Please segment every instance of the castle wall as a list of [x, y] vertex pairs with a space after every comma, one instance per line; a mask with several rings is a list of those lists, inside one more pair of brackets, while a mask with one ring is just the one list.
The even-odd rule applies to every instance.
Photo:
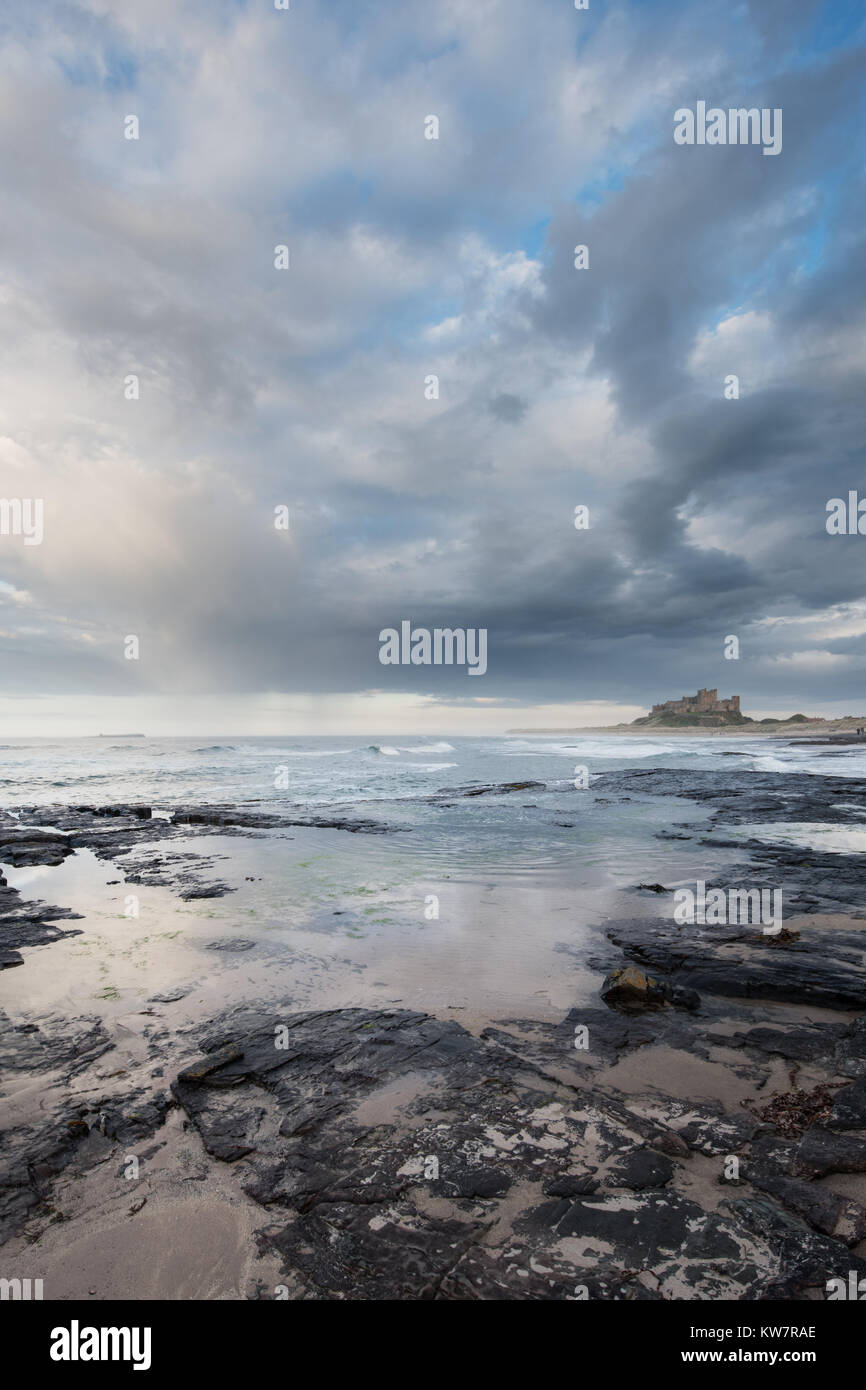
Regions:
[[700, 689], [695, 696], [682, 696], [679, 700], [671, 700], [653, 705], [651, 712], [654, 715], [670, 713], [675, 714], [695, 714], [728, 712], [733, 713], [740, 713], [740, 696], [733, 696], [719, 700], [717, 689]]

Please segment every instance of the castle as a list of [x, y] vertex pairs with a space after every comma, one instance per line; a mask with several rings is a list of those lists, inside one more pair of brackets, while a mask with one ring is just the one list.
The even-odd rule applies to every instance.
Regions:
[[670, 714], [691, 714], [740, 713], [740, 697], [736, 695], [725, 699], [718, 699], [717, 689], [700, 689], [695, 696], [684, 696], [679, 700], [671, 700], [652, 706], [651, 716]]

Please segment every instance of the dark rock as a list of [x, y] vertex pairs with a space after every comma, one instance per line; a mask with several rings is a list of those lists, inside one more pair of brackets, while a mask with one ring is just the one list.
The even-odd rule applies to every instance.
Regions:
[[[676, 1166], [658, 1151], [666, 1135], [681, 1145], [676, 1135], [611, 1096], [555, 1082], [549, 1055], [563, 1054], [558, 1038], [538, 1025], [527, 1041], [501, 1028], [479, 1040], [457, 1025], [401, 1010], [350, 1009], [272, 1017], [241, 1009], [228, 1014], [201, 1039], [207, 1055], [180, 1074], [172, 1089], [211, 1154], [235, 1164], [246, 1194], [268, 1210], [269, 1224], [259, 1233], [262, 1250], [277, 1251], [304, 1298], [385, 1299], [644, 1298], [762, 1298], [786, 1275], [779, 1252], [795, 1228], [815, 1263], [832, 1249], [839, 1266], [848, 1248], [800, 1225], [789, 1229], [777, 1207], [756, 1236], [754, 1206], [744, 1216], [710, 1211], [668, 1188]], [[691, 1142], [708, 1152], [725, 1151], [759, 1130], [755, 1118], [727, 1116], [708, 1110]], [[804, 1257], [789, 1255], [798, 1278], [804, 1275]], [[836, 1211], [837, 1228], [847, 1236], [842, 1203]], [[598, 1192], [601, 1173], [618, 1191]], [[680, 1118], [695, 1111], [683, 1102]]]
[[836, 1069], [841, 1074], [853, 1077], [866, 1076], [866, 1014], [851, 1023], [840, 1039], [836, 1051]]
[[652, 1193], [627, 1200], [615, 1195], [570, 1201], [548, 1202], [528, 1212], [516, 1222], [518, 1231], [548, 1230], [556, 1239], [575, 1238], [586, 1243], [611, 1247], [616, 1261], [628, 1268], [648, 1268], [657, 1262], [662, 1252], [676, 1252], [681, 1260], [702, 1262], [734, 1259], [740, 1252], [738, 1242], [723, 1220], [676, 1193]]
[[[181, 1071], [178, 1075], [178, 1083], [187, 1084], [196, 1084], [206, 1081], [210, 1084], [218, 1084], [213, 1078], [215, 1073], [226, 1067], [228, 1063], [241, 1060], [244, 1056], [243, 1049], [230, 1044], [209, 1054], [199, 1061]], [[238, 1077], [232, 1075], [229, 1084], [237, 1084]]]
[[823, 1057], [832, 1058], [837, 1043], [845, 1031], [845, 1025], [823, 1024], [814, 1024], [794, 1027], [758, 1027], [729, 1036], [709, 1034], [723, 1046], [742, 1046], [755, 1049], [768, 1055], [777, 1055], [797, 1061], [812, 1061]]
[[634, 965], [612, 971], [607, 977], [600, 992], [601, 997], [608, 1006], [626, 1012], [660, 1008], [667, 1004], [690, 1010], [698, 1009], [700, 1002], [698, 994], [693, 990], [685, 989], [647, 975]]
[[41, 902], [24, 901], [16, 889], [0, 886], [0, 968], [9, 968], [23, 963], [23, 958], [17, 948], [39, 946], [48, 944], [65, 936], [81, 934], [78, 929], [63, 930], [54, 924], [59, 921], [78, 920], [82, 915], [64, 908], [54, 907]]
[[222, 883], [189, 886], [182, 890], [179, 896], [186, 901], [216, 898], [221, 897], [236, 890]]
[[837, 948], [835, 959], [829, 956], [826, 939], [799, 941], [783, 952], [769, 948], [762, 933], [737, 927], [692, 927], [687, 934], [663, 919], [637, 919], [610, 925], [606, 935], [643, 969], [652, 970], [691, 990], [735, 998], [762, 998], [841, 1009], [866, 1007], [866, 972], [862, 947], [850, 960]]
[[665, 1187], [676, 1171], [676, 1166], [669, 1158], [647, 1149], [636, 1149], [617, 1162], [609, 1171], [605, 1180], [606, 1186], [621, 1187], [636, 1190]]
[[463, 1198], [489, 1198], [503, 1194], [509, 1190], [512, 1181], [508, 1174], [500, 1170], [484, 1167], [475, 1167], [456, 1170], [445, 1179], [433, 1184], [433, 1189], [451, 1193]]
[[34, 865], [59, 865], [73, 851], [67, 835], [59, 831], [17, 826], [0, 826], [0, 860], [15, 867], [24, 867]]
[[579, 1196], [589, 1195], [597, 1191], [600, 1186], [600, 1182], [590, 1175], [578, 1176], [565, 1175], [548, 1181], [543, 1186], [543, 1192], [549, 1196], [572, 1199]]
[[759, 1172], [765, 1176], [792, 1175], [795, 1170], [795, 1164], [799, 1141], [784, 1139], [766, 1129], [755, 1135], [751, 1143], [749, 1164], [750, 1172]]
[[866, 1130], [847, 1133], [836, 1133], [816, 1123], [803, 1136], [796, 1156], [795, 1167], [798, 1173], [808, 1177], [815, 1177], [830, 1173], [855, 1173], [866, 1172]]
[[799, 1219], [783, 1211], [764, 1198], [742, 1197], [728, 1200], [724, 1203], [740, 1224], [775, 1254], [779, 1272], [776, 1278], [767, 1282], [761, 1297], [767, 1299], [789, 1299], [802, 1297], [808, 1291], [819, 1291], [823, 1295], [830, 1277], [846, 1277], [852, 1268], [859, 1276], [866, 1275], [866, 1262], [852, 1253], [844, 1243], [813, 1232]]
[[502, 795], [524, 790], [542, 791], [546, 790], [546, 783], [538, 781], [531, 780], [494, 784], [476, 786], [471, 785], [457, 788], [445, 788], [440, 790], [433, 799], [458, 796], [465, 798], [472, 798], [484, 795]]
[[[679, 1135], [689, 1148], [709, 1155], [732, 1154], [749, 1142], [761, 1127], [760, 1121], [754, 1117], [746, 1114], [726, 1114], [719, 1108], [718, 1112], [688, 1122], [678, 1130]], [[690, 1113], [699, 1107], [692, 1105], [688, 1107]]]
[[143, 1139], [151, 1137], [164, 1123], [168, 1112], [174, 1103], [170, 1097], [163, 1094], [148, 1099], [143, 1092], [138, 1092], [125, 1098], [121, 1107], [113, 1099], [98, 1105], [98, 1126], [100, 1133], [109, 1139], [125, 1146], [138, 1145]]
[[834, 1102], [826, 1121], [827, 1127], [832, 1130], [866, 1130], [866, 1076], [837, 1092]]
[[52, 1181], [71, 1164], [86, 1162], [94, 1147], [108, 1147], [108, 1141], [92, 1130], [86, 1105], [70, 1106], [65, 1099], [71, 1083], [97, 1059], [113, 1047], [100, 1020], [84, 1018], [41, 1020], [41, 1025], [11, 1025], [3, 1015], [0, 1033], [0, 1064], [7, 1073], [41, 1072], [47, 1081], [59, 1082], [63, 1101], [57, 1109], [47, 1106], [34, 1123], [6, 1126], [0, 1146], [0, 1242], [15, 1233], [31, 1216], [43, 1209]]
[[192, 826], [211, 827], [231, 833], [242, 831], [262, 831], [270, 829], [285, 829], [295, 826], [307, 826], [342, 829], [354, 833], [390, 833], [389, 827], [373, 820], [354, 817], [330, 817], [318, 815], [306, 815], [262, 813], [244, 811], [232, 806], [197, 808], [180, 808], [172, 814], [172, 825], [177, 827]]
[[651, 1141], [652, 1147], [661, 1152], [677, 1157], [688, 1157], [690, 1153], [689, 1145], [680, 1135], [673, 1131], [669, 1131], [660, 1135]]
[[866, 1209], [861, 1204], [814, 1183], [783, 1176], [774, 1176], [754, 1170], [750, 1165], [745, 1173], [752, 1185], [772, 1195], [818, 1230], [850, 1246], [857, 1244], [866, 1236]]

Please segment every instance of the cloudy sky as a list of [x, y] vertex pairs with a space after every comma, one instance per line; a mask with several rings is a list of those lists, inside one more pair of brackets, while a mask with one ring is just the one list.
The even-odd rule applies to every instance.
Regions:
[[[866, 486], [863, 463], [866, 306], [864, 10], [856, 0], [594, 0], [581, 12], [568, 0], [297, 0], [280, 12], [271, 0], [20, 0], [2, 6], [0, 56], [0, 496], [44, 500], [43, 544], [0, 534], [0, 727], [5, 733], [479, 731], [517, 725], [614, 722], [704, 684], [741, 695], [746, 712], [866, 713], [866, 536], [828, 536], [826, 502]], [[407, 618], [415, 625], [488, 629], [488, 674], [471, 680], [463, 668], [380, 665], [378, 632]], [[710, 106], [781, 108], [784, 148], [676, 145], [673, 112], [702, 100]], [[589, 269], [575, 270], [574, 246], [589, 246]], [[589, 530], [574, 529], [576, 505], [589, 507]], [[290, 270], [275, 269], [277, 245], [289, 246]], [[739, 638], [740, 660], [724, 659], [727, 636]], [[739, 376], [739, 400], [724, 398], [728, 375]], [[278, 506], [289, 507], [289, 531], [274, 528]], [[124, 658], [127, 636], [139, 638], [139, 660]], [[439, 118], [439, 140], [424, 138], [428, 116]]]

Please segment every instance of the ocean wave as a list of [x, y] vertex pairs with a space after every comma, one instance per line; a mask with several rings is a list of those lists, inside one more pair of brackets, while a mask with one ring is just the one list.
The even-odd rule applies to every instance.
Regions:
[[402, 754], [427, 754], [453, 752], [455, 748], [444, 740], [427, 744], [407, 746], [378, 745], [374, 744], [368, 745], [368, 751], [375, 752], [385, 756], [398, 756]]
[[419, 754], [433, 753], [454, 752], [454, 747], [445, 741], [440, 741], [417, 746], [400, 747], [398, 751], [408, 753], [421, 753]]
[[205, 753], [221, 751], [236, 751], [236, 746], [232, 745], [211, 745], [206, 747], [197, 748], [192, 751], [195, 753]]
[[443, 763], [421, 763], [399, 764], [394, 767], [394, 772], [404, 772], [408, 773], [417, 772], [434, 772], [457, 767], [458, 763], [448, 762]]
[[820, 777], [860, 778], [866, 776], [866, 766], [861, 758], [843, 760], [838, 754], [828, 762], [819, 762], [817, 757], [803, 758], [800, 750], [792, 751], [792, 756], [783, 759], [769, 755], [756, 755], [753, 767], [755, 771], [804, 774]]
[[[308, 758], [347, 756], [358, 750], [350, 748], [351, 749], [323, 750], [292, 750], [267, 749], [268, 757], [289, 758], [287, 757]], [[260, 754], [262, 750], [256, 749], [256, 753]]]
[[754, 767], [756, 771], [777, 772], [786, 772], [807, 770], [802, 767], [770, 755], [755, 755]]
[[690, 754], [693, 750], [689, 748], [667, 743], [632, 740], [626, 736], [618, 736], [609, 740], [597, 739], [577, 739], [569, 743], [545, 743], [517, 741], [506, 744], [506, 756], [551, 756], [588, 757], [626, 761], [637, 758], [680, 756]]
[[115, 780], [111, 774], [98, 773], [88, 774], [81, 773], [65, 778], [58, 778], [35, 772], [23, 773], [17, 777], [2, 779], [3, 785], [64, 787], [68, 786], [73, 787], [85, 783], [103, 783]]

